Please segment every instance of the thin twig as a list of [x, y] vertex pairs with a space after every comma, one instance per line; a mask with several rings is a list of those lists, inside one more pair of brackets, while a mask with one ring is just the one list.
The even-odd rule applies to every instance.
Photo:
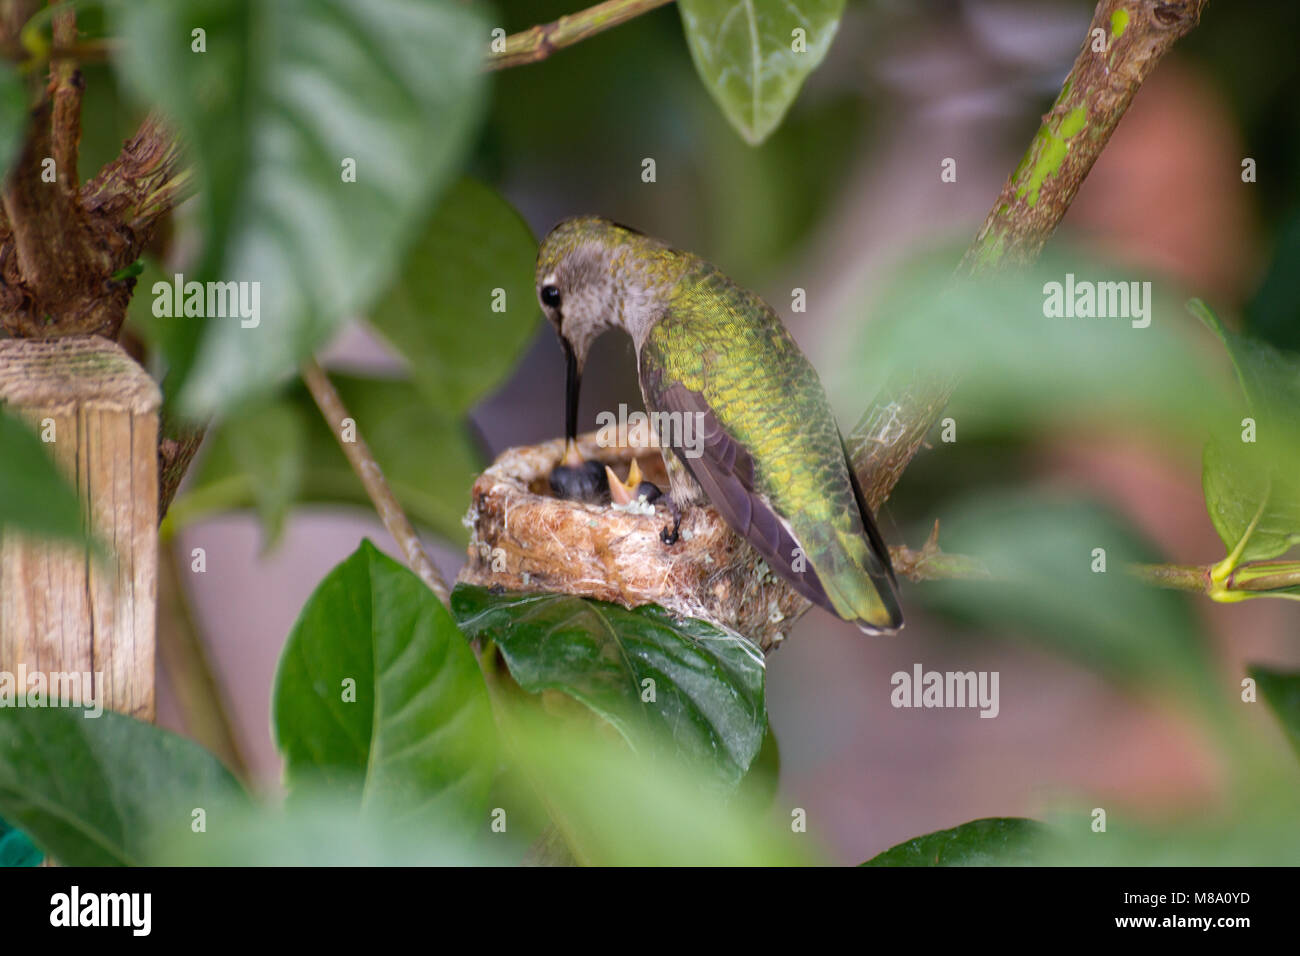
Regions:
[[[1081, 49], [1053, 107], [1048, 111], [1026, 154], [1010, 177], [959, 267], [959, 273], [969, 274], [1033, 262], [1068, 210], [1078, 190], [1145, 79], [1176, 42], [1196, 25], [1208, 0], [1100, 0]], [[909, 370], [898, 374], [881, 390], [848, 439], [850, 455], [868, 503], [875, 509], [884, 502], [948, 403], [956, 382], [946, 377]], [[1106, 49], [1094, 52], [1099, 29]]]
[[[365, 489], [383, 523], [402, 551], [411, 570], [416, 573], [445, 605], [449, 603], [450, 594], [446, 584], [424, 550], [414, 529], [383, 475], [379, 465], [362, 437], [356, 422], [349, 414], [340, 397], [325, 373], [314, 359], [309, 359], [301, 366], [301, 374], [316, 403]], [[351, 432], [351, 440], [345, 439], [345, 432]]]
[[533, 27], [505, 38], [502, 52], [490, 52], [484, 64], [485, 70], [497, 70], [537, 62], [545, 59], [557, 50], [567, 47], [666, 4], [672, 0], [607, 0], [602, 3], [577, 13], [564, 16], [553, 22]]

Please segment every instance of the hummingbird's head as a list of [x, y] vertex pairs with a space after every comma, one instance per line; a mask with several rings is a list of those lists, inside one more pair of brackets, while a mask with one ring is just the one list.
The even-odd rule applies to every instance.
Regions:
[[576, 432], [577, 400], [581, 374], [593, 341], [609, 328], [622, 327], [637, 337], [635, 325], [647, 311], [639, 307], [646, 301], [652, 263], [667, 246], [630, 228], [600, 217], [586, 216], [562, 221], [542, 241], [537, 259], [536, 284], [538, 299], [547, 318], [557, 332], [567, 358], [567, 394], [566, 437], [573, 438]]

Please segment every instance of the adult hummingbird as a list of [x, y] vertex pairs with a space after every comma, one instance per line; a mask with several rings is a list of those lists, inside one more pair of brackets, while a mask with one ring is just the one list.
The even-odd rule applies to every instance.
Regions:
[[708, 501], [733, 530], [748, 541], [776, 573], [811, 601], [873, 634], [893, 632], [903, 625], [889, 553], [867, 507], [818, 375], [772, 308], [703, 259], [606, 219], [588, 216], [561, 221], [541, 243], [536, 270], [537, 293], [542, 309], [558, 334], [567, 359], [566, 436], [574, 448], [581, 377], [591, 344], [605, 330], [618, 327], [630, 335], [635, 345], [641, 390], [648, 413], [677, 413], [679, 423], [690, 417], [696, 440], [690, 445], [660, 441], [670, 481], [669, 506], [674, 523], [661, 534], [666, 544], [676, 543], [682, 508]]

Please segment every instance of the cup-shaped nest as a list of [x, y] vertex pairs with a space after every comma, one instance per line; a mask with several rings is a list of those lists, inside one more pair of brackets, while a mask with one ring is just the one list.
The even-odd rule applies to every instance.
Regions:
[[[513, 591], [562, 592], [621, 604], [630, 607], [654, 603], [682, 616], [701, 618], [741, 634], [766, 652], [777, 645], [810, 604], [768, 568], [756, 552], [708, 506], [683, 511], [679, 539], [671, 545], [661, 540], [661, 531], [673, 522], [665, 504], [625, 508], [558, 498], [553, 495], [548, 476], [564, 457], [564, 442], [558, 439], [544, 444], [508, 449], [475, 481], [466, 523], [471, 532], [467, 562], [458, 579], [463, 582]], [[620, 447], [600, 447], [593, 432], [577, 440], [582, 457], [609, 465], [621, 480], [636, 459], [645, 478], [667, 491], [668, 480], [658, 446], [633, 440]]]

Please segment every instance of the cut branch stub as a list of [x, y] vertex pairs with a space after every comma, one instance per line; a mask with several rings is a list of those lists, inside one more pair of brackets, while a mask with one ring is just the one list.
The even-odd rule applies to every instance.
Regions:
[[151, 378], [116, 344], [94, 336], [43, 341], [0, 340], [0, 402], [50, 436], [51, 454], [77, 488], [103, 553], [84, 545], [39, 541], [9, 530], [0, 535], [0, 671], [47, 674], [92, 674], [95, 699], [107, 708], [152, 721], [154, 714], [154, 656], [157, 552], [157, 456], [159, 392]]
[[[682, 514], [681, 537], [673, 546], [662, 543], [659, 532], [672, 521], [664, 505], [657, 506], [653, 515], [551, 497], [548, 476], [564, 455], [564, 442], [555, 440], [544, 444], [507, 450], [475, 481], [467, 524], [471, 532], [467, 564], [458, 578], [462, 582], [514, 591], [562, 592], [618, 603], [628, 607], [655, 603], [679, 615], [703, 619], [740, 633], [766, 652], [779, 643], [810, 604], [768, 569], [754, 550], [728, 527], [712, 508], [690, 508]], [[667, 489], [667, 479], [658, 447], [638, 444], [617, 448], [600, 448], [593, 433], [578, 439], [582, 457], [610, 464], [622, 478], [634, 457], [648, 480]]]

